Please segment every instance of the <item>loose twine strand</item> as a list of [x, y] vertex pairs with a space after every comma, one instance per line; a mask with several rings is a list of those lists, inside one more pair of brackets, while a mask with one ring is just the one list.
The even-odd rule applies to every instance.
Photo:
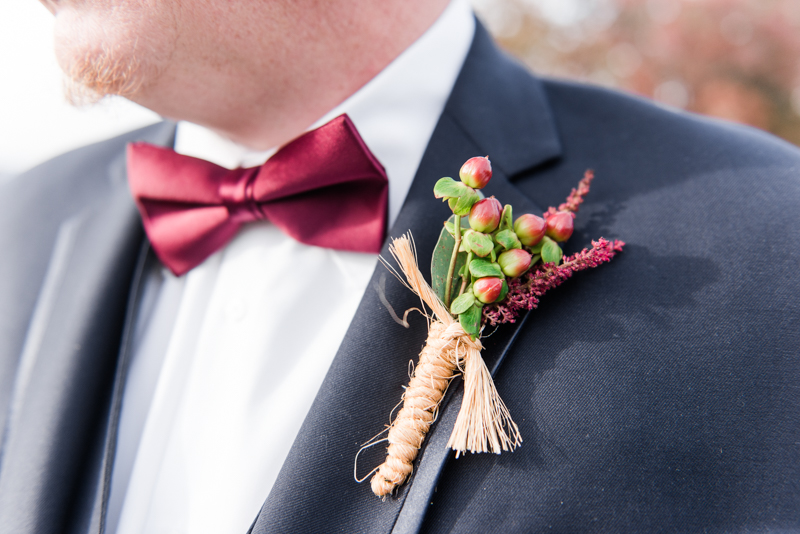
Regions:
[[[429, 333], [416, 367], [402, 398], [403, 406], [388, 429], [388, 445], [386, 461], [372, 471], [371, 487], [376, 496], [385, 497], [406, 481], [413, 471], [413, 464], [430, 427], [437, 417], [439, 407], [450, 382], [460, 371], [465, 381], [463, 402], [447, 446], [456, 450], [456, 457], [467, 451], [498, 453], [516, 448], [522, 441], [518, 428], [496, 390], [491, 376], [480, 354], [482, 346], [478, 339], [473, 340], [450, 313], [424, 278], [418, 267], [412, 237], [408, 234], [393, 241], [389, 249], [405, 277], [405, 283], [433, 312], [435, 319], [429, 318]], [[376, 441], [372, 439], [361, 450], [385, 440]], [[389, 267], [399, 279], [404, 281], [393, 268]]]

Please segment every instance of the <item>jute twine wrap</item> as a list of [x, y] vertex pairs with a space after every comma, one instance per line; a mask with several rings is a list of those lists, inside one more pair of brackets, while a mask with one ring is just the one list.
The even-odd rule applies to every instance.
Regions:
[[371, 481], [372, 490], [378, 497], [385, 497], [405, 482], [412, 472], [414, 461], [429, 429], [435, 419], [446, 389], [458, 370], [463, 374], [465, 382], [463, 402], [447, 446], [457, 451], [457, 457], [466, 451], [499, 453], [504, 450], [512, 450], [522, 442], [518, 428], [496, 390], [490, 374], [480, 354], [482, 346], [479, 340], [472, 340], [440, 300], [424, 278], [417, 265], [412, 242], [408, 235], [393, 241], [390, 251], [400, 266], [409, 287], [433, 312], [436, 318], [430, 321], [428, 337], [408, 386], [403, 396], [403, 405], [389, 428], [387, 458], [378, 468]]

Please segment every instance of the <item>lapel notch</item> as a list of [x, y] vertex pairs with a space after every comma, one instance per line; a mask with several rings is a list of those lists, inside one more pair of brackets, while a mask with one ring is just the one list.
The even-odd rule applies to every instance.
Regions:
[[531, 76], [529, 72], [514, 59], [498, 50], [485, 28], [478, 21], [472, 46], [446, 106], [444, 113], [455, 121], [473, 141], [475, 145], [486, 152], [495, 168], [499, 167], [506, 176], [510, 177], [560, 156], [562, 150], [552, 113], [541, 81]]

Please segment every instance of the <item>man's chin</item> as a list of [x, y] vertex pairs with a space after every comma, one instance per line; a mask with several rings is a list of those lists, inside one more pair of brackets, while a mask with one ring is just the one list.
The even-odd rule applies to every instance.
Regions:
[[65, 75], [62, 84], [64, 97], [69, 104], [76, 107], [81, 107], [93, 105], [103, 99], [106, 95], [98, 93]]
[[66, 73], [64, 84], [64, 94], [68, 102], [76, 106], [83, 106], [95, 103], [107, 96], [112, 95], [131, 97], [138, 92], [142, 84], [138, 62], [133, 58], [121, 59], [105, 50], [100, 53], [82, 59], [72, 63]]

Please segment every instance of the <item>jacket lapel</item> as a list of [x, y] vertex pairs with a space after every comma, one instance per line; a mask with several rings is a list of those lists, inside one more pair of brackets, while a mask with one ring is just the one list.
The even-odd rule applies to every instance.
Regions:
[[[354, 483], [354, 458], [361, 445], [384, 428], [408, 378], [408, 361], [416, 358], [428, 332], [425, 319], [412, 313], [408, 330], [394, 322], [384, 302], [391, 306], [397, 315], [420, 304], [417, 298], [379, 265], [340, 348], [272, 490], [250, 532], [258, 533], [305, 532], [391, 532], [398, 520], [397, 531], [415, 531], [422, 519], [425, 507], [447, 457], [446, 442], [456, 412], [446, 408], [431, 431], [412, 480], [400, 489], [397, 495], [382, 502], [372, 495], [367, 481], [361, 485]], [[499, 52], [479, 23], [473, 45], [444, 112], [437, 125], [403, 207], [389, 235], [394, 238], [410, 230], [415, 240], [420, 265], [425, 273], [442, 223], [450, 211], [432, 197], [432, 186], [439, 177], [453, 175], [470, 156], [489, 154], [495, 175], [485, 193], [514, 204], [518, 213], [543, 211], [534, 202], [524, 197], [511, 183], [511, 176], [558, 156], [560, 148], [541, 84]], [[487, 341], [486, 358], [497, 364], [513, 339], [515, 328], [504, 328]], [[381, 444], [361, 454], [356, 472], [361, 478], [382, 461], [386, 445]], [[380, 254], [389, 259], [387, 242]]]
[[[80, 519], [87, 484], [96, 486], [96, 481], [88, 479], [97, 472], [108, 414], [108, 400], [114, 374], [128, 295], [143, 235], [137, 212], [125, 185], [123, 148], [126, 138], [110, 141], [105, 154], [98, 146], [85, 149], [91, 157], [79, 161], [79, 154], [64, 156], [70, 164], [62, 164], [62, 177], [55, 168], [46, 179], [53, 182], [74, 180], [77, 175], [99, 174], [92, 192], [70, 192], [74, 196], [83, 194], [83, 208], [67, 216], [58, 228], [54, 246], [24, 344], [5, 433], [0, 481], [0, 516], [7, 531], [25, 533], [63, 532]], [[133, 138], [146, 137], [159, 142], [171, 136], [172, 125], [160, 125], [132, 134]], [[27, 234], [21, 233], [20, 240], [48, 240], [37, 226]], [[112, 159], [108, 171], [98, 173], [97, 162], [104, 157]], [[56, 205], [70, 203], [70, 198], [54, 198]]]
[[13, 399], [0, 482], [0, 516], [14, 524], [17, 532], [27, 532], [23, 525], [36, 524], [35, 532], [54, 532], [63, 527], [72, 497], [77, 488], [96, 427], [102, 415], [115, 365], [124, 308], [137, 244], [142, 240], [135, 213], [125, 198], [117, 197], [99, 211], [71, 219], [62, 228], [45, 288], [49, 293], [42, 299], [49, 309], [37, 314], [39, 324], [26, 343], [25, 360], [21, 369], [24, 377]]

